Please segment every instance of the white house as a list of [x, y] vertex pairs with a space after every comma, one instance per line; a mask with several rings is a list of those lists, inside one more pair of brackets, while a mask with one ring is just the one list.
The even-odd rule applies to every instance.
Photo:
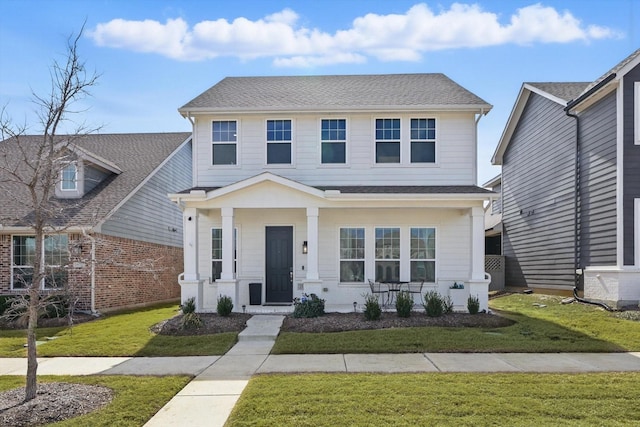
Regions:
[[[264, 305], [291, 304], [294, 297], [314, 293], [326, 300], [327, 307], [360, 305], [370, 290], [368, 281], [425, 283], [423, 293], [432, 288], [446, 296], [453, 282], [465, 282], [467, 294], [478, 295], [482, 309], [487, 309], [488, 278], [484, 271], [484, 203], [494, 193], [476, 186], [477, 122], [492, 106], [442, 74], [403, 74], [391, 75], [267, 77], [225, 78], [178, 110], [193, 123], [193, 188], [168, 196], [183, 209], [185, 271], [180, 277], [183, 301], [195, 296], [199, 311], [215, 311], [219, 295], [231, 296], [236, 312], [257, 303]], [[250, 287], [260, 293], [250, 298]]]

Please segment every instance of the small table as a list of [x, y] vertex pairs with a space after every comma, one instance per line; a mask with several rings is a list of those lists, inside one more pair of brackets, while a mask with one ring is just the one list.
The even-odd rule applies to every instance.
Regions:
[[407, 284], [410, 282], [402, 281], [383, 281], [381, 283], [387, 286], [389, 292], [386, 305], [389, 306], [393, 303], [396, 298], [396, 295], [402, 290], [402, 286]]

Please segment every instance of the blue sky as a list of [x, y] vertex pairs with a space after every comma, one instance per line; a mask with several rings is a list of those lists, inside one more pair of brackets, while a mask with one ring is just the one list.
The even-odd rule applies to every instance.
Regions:
[[85, 34], [78, 47], [87, 67], [101, 75], [76, 120], [103, 126], [103, 133], [177, 131], [191, 131], [189, 122], [177, 113], [178, 108], [226, 76], [402, 73], [441, 72], [492, 104], [495, 108], [479, 122], [478, 179], [480, 185], [500, 172], [489, 162], [523, 81], [593, 81], [640, 46], [640, 0], [565, 0], [561, 1], [481, 0], [475, 1], [337, 0], [297, 1], [255, 0], [251, 1], [79, 0], [0, 0], [0, 104], [14, 121], [30, 124], [32, 133], [38, 130], [33, 113], [32, 92], [46, 95], [50, 87], [50, 64], [64, 53], [66, 39], [86, 21]]

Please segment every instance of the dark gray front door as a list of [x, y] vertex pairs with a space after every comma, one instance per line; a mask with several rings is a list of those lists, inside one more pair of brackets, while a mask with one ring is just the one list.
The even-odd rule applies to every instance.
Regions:
[[289, 226], [272, 226], [266, 228], [266, 303], [292, 303], [293, 294], [293, 227]]

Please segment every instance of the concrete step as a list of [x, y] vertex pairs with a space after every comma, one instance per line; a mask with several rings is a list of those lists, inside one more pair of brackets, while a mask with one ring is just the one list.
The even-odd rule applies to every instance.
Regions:
[[239, 334], [238, 339], [240, 341], [275, 341], [278, 335], [285, 316], [279, 315], [255, 315], [247, 321], [247, 327]]

